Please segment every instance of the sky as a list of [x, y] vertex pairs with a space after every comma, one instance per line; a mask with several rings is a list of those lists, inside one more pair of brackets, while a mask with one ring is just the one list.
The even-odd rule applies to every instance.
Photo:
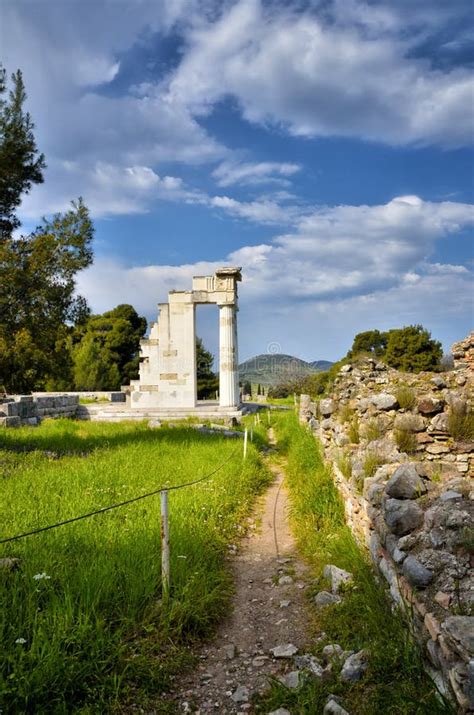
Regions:
[[[45, 181], [24, 198], [20, 211], [24, 231], [32, 230], [43, 217], [67, 209], [71, 201], [82, 195], [95, 222], [94, 264], [78, 276], [78, 289], [97, 313], [128, 301], [150, 321], [170, 289], [190, 289], [192, 275], [212, 274], [221, 265], [242, 265], [243, 281], [239, 288], [239, 348], [242, 361], [258, 353], [282, 351], [308, 360], [341, 358], [350, 347], [356, 332], [422, 323], [446, 349], [473, 329], [474, 119], [474, 26], [471, 0], [219, 0], [0, 0], [0, 60], [9, 72], [22, 69], [38, 146], [47, 158]], [[214, 353], [218, 342], [217, 307], [198, 308], [198, 332]]]

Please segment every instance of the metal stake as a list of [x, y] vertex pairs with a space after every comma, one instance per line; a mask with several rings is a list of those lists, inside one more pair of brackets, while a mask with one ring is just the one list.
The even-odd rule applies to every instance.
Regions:
[[163, 598], [167, 598], [169, 594], [170, 584], [170, 553], [169, 530], [168, 507], [168, 491], [166, 489], [160, 493], [161, 507], [161, 570], [162, 584]]

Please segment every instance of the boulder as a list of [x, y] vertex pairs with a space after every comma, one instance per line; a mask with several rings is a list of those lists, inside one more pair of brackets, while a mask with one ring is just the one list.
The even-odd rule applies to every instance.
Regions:
[[443, 412], [434, 416], [431, 421], [429, 431], [441, 432], [446, 433], [449, 431], [449, 417], [447, 413]]
[[395, 418], [394, 424], [394, 428], [411, 432], [416, 433], [421, 432], [426, 428], [425, 419], [421, 415], [415, 414], [409, 414], [405, 413], [403, 414], [398, 414]]
[[331, 416], [336, 410], [336, 406], [334, 401], [329, 398], [328, 399], [324, 399], [319, 402], [319, 410], [321, 415], [326, 418]]
[[437, 389], [443, 389], [446, 387], [446, 383], [443, 378], [439, 376], [434, 376], [430, 381], [434, 388]]
[[288, 644], [277, 646], [271, 649], [270, 651], [274, 657], [279, 659], [284, 658], [290, 658], [294, 656], [298, 651], [297, 647], [290, 643]]
[[474, 616], [451, 616], [444, 621], [442, 628], [455, 649], [465, 659], [472, 659], [474, 655]]
[[434, 576], [433, 572], [424, 566], [413, 556], [407, 556], [403, 562], [402, 570], [404, 575], [412, 586], [418, 588], [426, 588], [431, 582]]
[[424, 415], [433, 415], [437, 413], [442, 411], [445, 404], [443, 400], [433, 397], [426, 396], [420, 399], [417, 404], [418, 412]]
[[375, 408], [381, 411], [386, 411], [398, 408], [398, 402], [395, 396], [392, 394], [384, 392], [380, 393], [375, 395], [371, 398], [371, 402]]
[[414, 502], [410, 500], [401, 500], [390, 498], [385, 502], [384, 511], [384, 517], [387, 525], [391, 532], [399, 536], [402, 536], [421, 526], [423, 522], [423, 510]]
[[415, 499], [427, 492], [427, 488], [425, 482], [420, 477], [413, 463], [406, 463], [398, 467], [387, 483], [385, 489], [386, 493], [391, 497], [398, 499]]

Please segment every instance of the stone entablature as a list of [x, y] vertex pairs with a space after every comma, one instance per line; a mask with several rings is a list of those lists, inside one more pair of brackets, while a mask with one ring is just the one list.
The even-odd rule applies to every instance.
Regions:
[[130, 405], [136, 409], [195, 409], [197, 402], [196, 353], [196, 330], [195, 309], [198, 304], [216, 304], [219, 308], [219, 356], [220, 372], [219, 406], [224, 410], [237, 408], [239, 404], [237, 326], [237, 284], [241, 279], [241, 269], [237, 267], [225, 267], [217, 270], [214, 276], [198, 276], [193, 278], [191, 291], [169, 291], [168, 302], [159, 304], [159, 319], [152, 324], [149, 337], [141, 341], [140, 379], [131, 382]]

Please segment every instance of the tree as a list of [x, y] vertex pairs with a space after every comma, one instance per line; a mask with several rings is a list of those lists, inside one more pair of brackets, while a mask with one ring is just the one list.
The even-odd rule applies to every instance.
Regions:
[[387, 333], [380, 332], [379, 330], [369, 330], [356, 334], [351, 348], [347, 355], [350, 359], [361, 353], [370, 353], [378, 357], [382, 356], [385, 351], [387, 343]]
[[219, 378], [212, 370], [214, 359], [213, 354], [206, 349], [201, 338], [196, 337], [196, 363], [197, 385], [197, 398], [203, 400], [213, 398], [216, 392], [219, 388]]
[[249, 381], [245, 381], [243, 384], [242, 390], [242, 394], [245, 395], [251, 395], [252, 393], [251, 383]]
[[441, 344], [431, 338], [431, 333], [420, 325], [414, 325], [388, 331], [387, 345], [384, 357], [386, 363], [393, 368], [413, 372], [427, 371], [439, 369], [443, 353]]
[[146, 332], [147, 320], [139, 315], [131, 305], [121, 304], [112, 310], [100, 315], [94, 315], [85, 319], [75, 332], [74, 338], [76, 342], [73, 352], [74, 372], [74, 381], [76, 389], [100, 390], [114, 390], [138, 377], [140, 340]]
[[73, 322], [86, 311], [85, 300], [75, 295], [75, 279], [77, 272], [87, 267], [92, 261], [92, 242], [94, 229], [86, 207], [80, 198], [69, 211], [54, 216], [50, 221], [44, 220], [33, 234], [16, 239], [0, 241], [0, 384], [4, 384], [8, 392], [28, 392], [34, 389], [42, 389], [47, 385], [67, 383], [70, 378], [71, 362], [69, 348]]
[[0, 67], [0, 240], [10, 238], [13, 230], [19, 226], [20, 222], [14, 213], [21, 202], [22, 195], [29, 192], [33, 184], [43, 183], [43, 171], [46, 166], [44, 155], [38, 153], [33, 133], [34, 125], [28, 112], [24, 113], [23, 106], [26, 100], [26, 96], [21, 70], [12, 75], [13, 88], [10, 92], [8, 101], [3, 100], [3, 96], [6, 90], [6, 70]]

